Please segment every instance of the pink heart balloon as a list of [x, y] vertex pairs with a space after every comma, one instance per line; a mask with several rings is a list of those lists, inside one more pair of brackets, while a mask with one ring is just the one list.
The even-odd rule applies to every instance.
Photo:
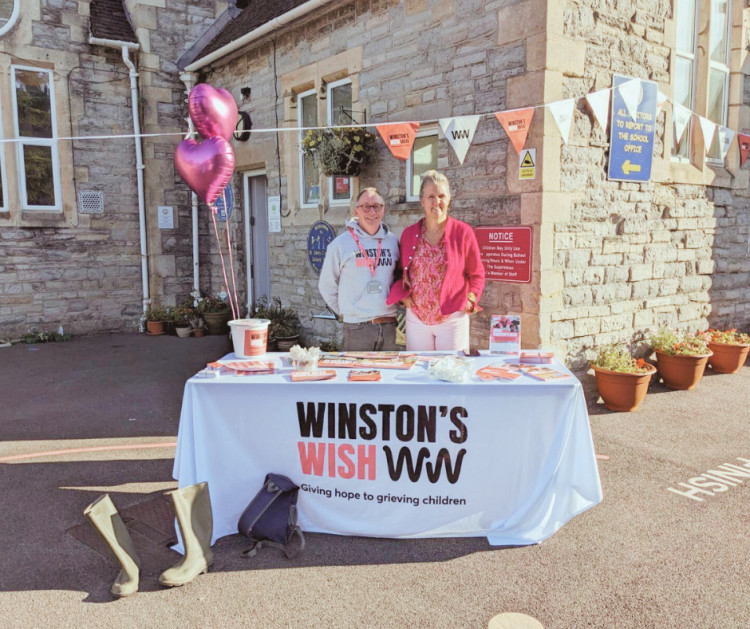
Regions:
[[175, 165], [179, 173], [191, 189], [197, 194], [210, 206], [214, 204], [231, 179], [234, 171], [235, 159], [233, 150], [228, 141], [221, 137], [213, 137], [198, 143], [191, 139], [187, 139], [180, 142], [175, 151]]
[[188, 111], [197, 131], [205, 138], [219, 136], [227, 140], [231, 140], [238, 121], [238, 109], [235, 101], [230, 92], [221, 88], [216, 89], [207, 84], [200, 83], [191, 90], [188, 100]]

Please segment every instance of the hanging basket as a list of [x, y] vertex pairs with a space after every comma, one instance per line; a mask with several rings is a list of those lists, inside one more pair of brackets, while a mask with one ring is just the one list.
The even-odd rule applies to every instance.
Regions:
[[326, 176], [359, 176], [373, 154], [376, 137], [365, 129], [357, 127], [338, 127], [322, 129], [312, 129], [306, 132], [301, 144], [301, 150], [304, 155], [311, 158], [316, 167]]

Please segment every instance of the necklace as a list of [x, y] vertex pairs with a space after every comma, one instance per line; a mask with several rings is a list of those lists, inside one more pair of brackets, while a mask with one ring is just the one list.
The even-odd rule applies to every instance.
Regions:
[[425, 223], [425, 227], [424, 231], [426, 239], [432, 244], [435, 245], [439, 242], [443, 235], [445, 231], [445, 223], [441, 223], [436, 229], [429, 228]]

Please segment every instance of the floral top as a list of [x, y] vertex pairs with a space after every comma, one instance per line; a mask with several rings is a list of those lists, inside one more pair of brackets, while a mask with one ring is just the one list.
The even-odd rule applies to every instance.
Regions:
[[424, 324], [433, 325], [443, 322], [447, 317], [442, 314], [440, 304], [440, 294], [447, 267], [447, 261], [445, 237], [441, 238], [438, 244], [434, 246], [425, 238], [423, 229], [409, 271], [409, 277], [412, 288], [411, 297], [414, 303], [412, 311]]

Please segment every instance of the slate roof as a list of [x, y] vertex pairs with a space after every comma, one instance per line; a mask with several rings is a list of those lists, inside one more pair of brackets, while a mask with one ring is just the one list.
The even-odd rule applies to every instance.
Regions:
[[233, 20], [200, 52], [195, 56], [196, 60], [201, 58], [254, 30], [273, 19], [307, 2], [309, 0], [252, 0], [246, 8]]
[[124, 0], [92, 0], [90, 6], [90, 30], [93, 36], [97, 38], [134, 43], [138, 42], [124, 4]]

